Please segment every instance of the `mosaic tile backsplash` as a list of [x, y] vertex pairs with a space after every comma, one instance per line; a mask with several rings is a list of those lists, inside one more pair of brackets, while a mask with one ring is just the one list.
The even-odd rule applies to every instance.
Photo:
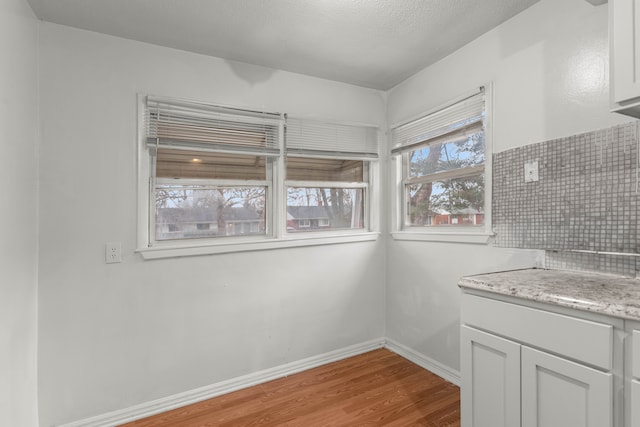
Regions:
[[[634, 122], [610, 128], [526, 146], [495, 154], [493, 158], [493, 226], [496, 246], [546, 250], [546, 267], [602, 272], [636, 277], [640, 268], [640, 259], [637, 255], [640, 251], [638, 168], [638, 154], [637, 123]], [[537, 162], [539, 181], [525, 182], [525, 163]]]

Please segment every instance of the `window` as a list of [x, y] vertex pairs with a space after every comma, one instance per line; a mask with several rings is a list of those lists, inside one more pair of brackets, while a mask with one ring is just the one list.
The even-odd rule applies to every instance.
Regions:
[[311, 226], [311, 222], [310, 219], [298, 219], [297, 221], [299, 228], [308, 228]]
[[[371, 197], [370, 190], [375, 174], [378, 145], [378, 128], [370, 126], [329, 124], [321, 122], [292, 119], [288, 121], [285, 114], [257, 112], [178, 100], [139, 96], [141, 118], [139, 158], [139, 215], [138, 240], [140, 253], [146, 258], [153, 258], [330, 243], [334, 241], [373, 240], [375, 235], [359, 237], [372, 229]], [[313, 232], [322, 232], [326, 238], [313, 238]], [[288, 134], [285, 145], [285, 129]]]
[[144, 149], [149, 163], [150, 186], [149, 203], [149, 246], [168, 241], [181, 241], [193, 239], [215, 239], [246, 235], [268, 237], [273, 235], [273, 216], [268, 208], [272, 204], [274, 166], [281, 153], [283, 119], [280, 115], [237, 110], [194, 103], [160, 100], [148, 97], [146, 101], [146, 137]]
[[372, 161], [377, 158], [378, 142], [377, 128], [362, 126], [356, 126], [297, 119], [287, 119], [286, 145], [287, 149], [286, 166], [287, 228], [288, 233], [317, 231], [324, 232], [346, 230], [365, 230], [369, 228], [369, 191], [371, 179], [370, 172]]
[[450, 232], [486, 233], [485, 220], [490, 206], [489, 187], [487, 183], [488, 171], [487, 116], [485, 88], [422, 117], [392, 128], [392, 154], [395, 158], [396, 170], [399, 176], [397, 198], [399, 208], [396, 228], [401, 231], [424, 232]]

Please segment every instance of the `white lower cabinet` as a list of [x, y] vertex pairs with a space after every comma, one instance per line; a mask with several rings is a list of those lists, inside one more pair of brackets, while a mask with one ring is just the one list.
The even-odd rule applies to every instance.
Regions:
[[462, 427], [619, 427], [623, 417], [613, 415], [618, 406], [614, 402], [614, 371], [619, 378], [621, 359], [614, 357], [614, 329], [613, 325], [478, 296], [464, 294], [462, 301], [461, 351], [461, 415]]
[[630, 427], [640, 427], [640, 381], [635, 379], [631, 381], [630, 394], [630, 413], [631, 411], [630, 420]]
[[589, 426], [612, 427], [613, 393], [612, 375], [520, 344], [467, 326], [462, 326], [461, 393], [462, 406], [461, 413], [463, 427], [585, 427]]
[[574, 362], [523, 346], [521, 353], [522, 414], [522, 427], [584, 427], [588, 426], [611, 427], [613, 419], [613, 377], [611, 373], [605, 373]]

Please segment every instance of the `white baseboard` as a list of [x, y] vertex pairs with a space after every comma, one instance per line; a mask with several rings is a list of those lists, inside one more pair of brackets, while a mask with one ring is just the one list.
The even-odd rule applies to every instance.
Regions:
[[421, 367], [458, 386], [460, 386], [460, 375], [459, 371], [455, 371], [448, 367], [422, 354], [391, 339], [387, 338], [386, 341], [385, 347], [391, 351], [407, 359]]
[[385, 339], [381, 338], [334, 351], [275, 367], [196, 389], [108, 413], [59, 426], [60, 427], [112, 427], [154, 415], [221, 395], [287, 376], [313, 368], [380, 348], [385, 347]]

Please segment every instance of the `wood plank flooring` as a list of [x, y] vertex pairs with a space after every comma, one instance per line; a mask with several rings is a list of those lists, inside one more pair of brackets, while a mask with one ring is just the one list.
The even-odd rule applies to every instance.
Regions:
[[262, 427], [283, 426], [387, 426], [392, 427], [405, 426], [460, 427], [460, 401], [459, 388], [386, 349], [380, 349], [252, 387], [126, 424], [125, 427], [197, 427], [258, 426]]

